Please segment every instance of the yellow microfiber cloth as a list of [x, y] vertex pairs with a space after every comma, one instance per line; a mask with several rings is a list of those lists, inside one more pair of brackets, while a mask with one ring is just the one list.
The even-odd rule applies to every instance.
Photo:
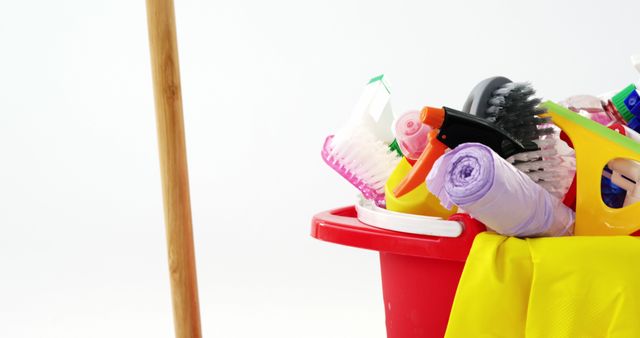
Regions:
[[587, 236], [521, 239], [483, 232], [476, 237], [461, 277], [451, 312], [446, 334], [447, 338], [517, 337], [568, 338], [640, 337], [640, 238], [628, 236]]

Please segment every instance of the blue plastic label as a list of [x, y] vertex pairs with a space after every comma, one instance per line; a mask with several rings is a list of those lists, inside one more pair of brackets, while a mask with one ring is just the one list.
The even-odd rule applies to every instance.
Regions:
[[630, 111], [634, 111], [634, 107], [637, 112], [640, 108], [640, 96], [636, 90], [633, 90], [627, 97], [624, 101], [624, 103], [626, 106]]
[[[630, 111], [633, 115], [637, 117], [640, 116], [640, 103], [637, 103]], [[635, 117], [634, 118], [635, 120]]]
[[640, 132], [640, 119], [637, 117], [632, 118], [627, 124], [627, 126], [637, 132]]

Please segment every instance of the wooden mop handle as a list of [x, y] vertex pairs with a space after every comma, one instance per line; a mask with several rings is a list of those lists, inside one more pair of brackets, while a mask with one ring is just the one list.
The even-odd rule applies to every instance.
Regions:
[[176, 35], [174, 8], [173, 0], [146, 0], [147, 14], [156, 112], [165, 218], [175, 331], [177, 338], [201, 338], [200, 319], [190, 201], [180, 79]]

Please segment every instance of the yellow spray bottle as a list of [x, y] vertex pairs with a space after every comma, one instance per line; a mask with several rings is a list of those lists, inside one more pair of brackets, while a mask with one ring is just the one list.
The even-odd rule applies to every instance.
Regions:
[[450, 211], [441, 206], [439, 199], [428, 191], [426, 184], [421, 184], [409, 192], [399, 197], [394, 196], [393, 191], [411, 170], [412, 166], [404, 156], [390, 176], [385, 185], [385, 191], [386, 209], [393, 211], [435, 217], [447, 218], [458, 211], [455, 207]]

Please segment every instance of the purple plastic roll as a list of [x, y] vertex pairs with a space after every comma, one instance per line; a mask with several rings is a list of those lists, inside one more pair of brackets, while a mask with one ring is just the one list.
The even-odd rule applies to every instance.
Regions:
[[575, 216], [573, 211], [535, 182], [486, 146], [478, 143], [466, 143], [445, 154], [436, 161], [426, 181], [428, 189], [439, 198], [443, 206], [450, 209], [455, 204], [500, 234], [511, 236], [526, 237], [571, 235]]

